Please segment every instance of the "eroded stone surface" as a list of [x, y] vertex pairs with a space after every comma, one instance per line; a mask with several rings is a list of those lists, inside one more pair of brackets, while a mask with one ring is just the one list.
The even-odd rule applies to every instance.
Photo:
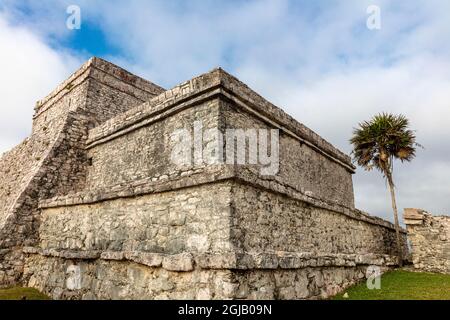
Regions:
[[435, 216], [423, 210], [419, 209], [407, 208], [404, 213], [404, 218], [408, 233], [408, 237], [411, 242], [412, 250], [412, 256], [414, 267], [419, 270], [444, 273], [450, 273], [450, 216]]
[[225, 270], [195, 269], [189, 272], [175, 272], [161, 268], [154, 268], [144, 267], [138, 264], [115, 261], [100, 261], [96, 262], [80, 261], [74, 261], [58, 258], [45, 258], [39, 255], [33, 255], [27, 259], [25, 274], [29, 279], [27, 284], [38, 289], [57, 299], [234, 299], [310, 299], [325, 298], [335, 294], [365, 278], [365, 267], [328, 267], [281, 270], [249, 270], [245, 271]]
[[[220, 68], [181, 84], [167, 91], [101, 59], [92, 59], [47, 97], [37, 104], [31, 137], [0, 159], [0, 178], [4, 182], [0, 189], [0, 285], [21, 284], [37, 288], [58, 299], [234, 299], [310, 299], [327, 297], [363, 278], [367, 265], [377, 265], [383, 269], [396, 265], [393, 225], [355, 209], [351, 176], [355, 169], [349, 157]], [[210, 164], [200, 161], [180, 165], [172, 161], [174, 143], [171, 134], [180, 128], [192, 132], [194, 123], [201, 121], [203, 130], [224, 132], [235, 129], [279, 130], [279, 169], [271, 176], [261, 174], [261, 164], [237, 165], [221, 162]], [[201, 138], [201, 155], [207, 158], [214, 149], [214, 134]], [[200, 156], [194, 147], [193, 155]]]

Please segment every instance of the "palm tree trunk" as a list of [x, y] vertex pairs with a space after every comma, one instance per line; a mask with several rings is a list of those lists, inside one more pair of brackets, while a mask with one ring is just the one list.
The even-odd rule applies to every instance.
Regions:
[[398, 264], [401, 268], [403, 265], [403, 253], [401, 241], [400, 236], [400, 230], [399, 223], [398, 214], [395, 195], [393, 180], [391, 174], [389, 174], [388, 177], [388, 182], [390, 190], [392, 205], [393, 210], [394, 214], [394, 219], [396, 235], [396, 239], [398, 258]]

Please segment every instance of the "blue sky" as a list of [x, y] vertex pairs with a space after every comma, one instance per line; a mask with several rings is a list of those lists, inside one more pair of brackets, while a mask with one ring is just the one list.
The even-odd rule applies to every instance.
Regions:
[[[34, 102], [48, 93], [92, 55], [100, 56], [167, 88], [219, 66], [234, 74], [264, 96], [344, 151], [350, 152], [348, 140], [354, 125], [380, 111], [403, 113], [410, 118], [419, 140], [426, 147], [412, 164], [395, 167], [400, 207], [418, 207], [439, 213], [450, 212], [450, 163], [448, 159], [450, 155], [450, 89], [450, 2], [444, 0], [378, 1], [352, 0], [338, 1], [290, 1], [286, 0], [234, 1], [193, 0], [189, 1], [34, 1], [0, 0], [0, 94], [3, 98], [0, 140], [0, 153], [10, 148], [29, 135]], [[378, 173], [368, 173], [359, 169], [354, 177], [356, 201], [359, 208], [390, 219], [391, 211], [385, 184]], [[81, 12], [81, 30], [69, 30], [66, 26], [68, 5], [79, 5]], [[370, 5], [378, 5], [381, 15], [381, 30], [369, 30], [365, 24], [369, 16], [366, 11]]]

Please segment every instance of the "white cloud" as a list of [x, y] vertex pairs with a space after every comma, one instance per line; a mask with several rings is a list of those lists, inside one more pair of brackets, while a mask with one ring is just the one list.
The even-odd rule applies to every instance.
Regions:
[[[258, 89], [287, 112], [344, 151], [350, 153], [351, 147], [348, 141], [352, 133], [352, 128], [362, 121], [370, 118], [375, 114], [383, 111], [405, 114], [411, 121], [412, 128], [416, 130], [418, 140], [426, 149], [418, 149], [417, 157], [412, 163], [396, 164], [395, 174], [400, 212], [404, 207], [417, 207], [440, 213], [450, 213], [450, 187], [446, 181], [450, 181], [450, 128], [447, 123], [450, 116], [450, 62], [437, 56], [422, 55], [403, 60], [397, 64], [386, 67], [379, 66], [350, 69], [346, 71], [335, 71], [324, 75], [309, 83], [290, 81], [286, 79], [271, 80], [272, 75], [257, 68], [242, 69], [243, 79], [256, 85]], [[389, 195], [385, 183], [378, 172], [367, 172], [358, 167], [354, 180], [356, 207], [392, 220], [392, 212]]]
[[[83, 22], [94, 22], [100, 26], [109, 41], [125, 53], [120, 56], [111, 56], [107, 58], [165, 87], [170, 87], [216, 66], [222, 66], [344, 151], [351, 151], [348, 142], [353, 126], [381, 111], [404, 113], [410, 118], [419, 140], [427, 148], [419, 151], [414, 163], [396, 166], [399, 207], [420, 207], [438, 212], [450, 212], [450, 188], [446, 182], [450, 180], [450, 127], [447, 120], [450, 116], [450, 21], [448, 17], [450, 2], [443, 0], [392, 1], [381, 0], [377, 2], [381, 9], [381, 31], [370, 31], [365, 28], [367, 15], [366, 8], [374, 1], [364, 0], [323, 2], [274, 0], [235, 2], [175, 1], [119, 1], [97, 2], [82, 0], [76, 2], [81, 6]], [[29, 78], [36, 78], [45, 70], [52, 70], [52, 74], [39, 79], [39, 85], [28, 80], [26, 92], [13, 85], [10, 90], [8, 104], [22, 107], [31, 113], [33, 102], [50, 91], [67, 73], [66, 55], [50, 48], [28, 30], [9, 26], [0, 30], [0, 40], [9, 43], [11, 59], [8, 65], [11, 69], [25, 63]], [[357, 207], [387, 218], [391, 217], [390, 199], [382, 179], [377, 172], [368, 173], [359, 169], [354, 178]], [[45, 10], [35, 8], [37, 4], [29, 3], [37, 12], [35, 24], [25, 23], [38, 29], [40, 34], [55, 36], [54, 27], [60, 24], [59, 18], [62, 5], [51, 5], [46, 1]], [[14, 140], [17, 134], [24, 136], [22, 128], [29, 124], [29, 116], [10, 110], [8, 125], [19, 125], [10, 136]], [[20, 51], [36, 51], [35, 64], [15, 56], [14, 42], [20, 43]], [[22, 83], [13, 79], [23, 78], [16, 69], [0, 79], [9, 83]], [[33, 42], [14, 35], [26, 34]], [[2, 32], [10, 35], [3, 40]], [[65, 36], [62, 30], [55, 35]]]
[[1, 72], [0, 81], [0, 96], [2, 100], [0, 123], [2, 130], [0, 137], [0, 153], [12, 148], [31, 133], [31, 122], [36, 101], [43, 98], [62, 81], [79, 65], [79, 61], [69, 55], [51, 48], [41, 39], [28, 29], [17, 26], [12, 26], [7, 20], [5, 15], [0, 12], [0, 68]]

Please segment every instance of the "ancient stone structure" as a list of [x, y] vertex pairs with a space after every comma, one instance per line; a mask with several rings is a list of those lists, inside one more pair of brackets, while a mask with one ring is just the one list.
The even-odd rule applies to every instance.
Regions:
[[[167, 90], [100, 59], [94, 57], [36, 106], [31, 137], [0, 158], [0, 281], [2, 285], [21, 284], [38, 288], [57, 299], [126, 298], [149, 299], [174, 298], [210, 299], [231, 298], [282, 299], [326, 297], [363, 278], [367, 265], [378, 265], [384, 269], [396, 265], [395, 234], [391, 223], [369, 215], [354, 208], [352, 177], [355, 168], [348, 157], [316, 134], [264, 99], [238, 80], [219, 68]], [[227, 132], [233, 129], [270, 129], [272, 139], [277, 132], [278, 143], [270, 147], [270, 154], [278, 156], [277, 170], [272, 174], [262, 174], [263, 162], [242, 164], [225, 161], [210, 162], [198, 161], [181, 165], [174, 160], [174, 149], [181, 143], [173, 138], [173, 133], [181, 129], [194, 134], [199, 121], [205, 134], [196, 140], [192, 152], [194, 159], [232, 149], [239, 156], [239, 143], [224, 141], [223, 149], [215, 147], [220, 139], [214, 132]], [[254, 148], [244, 140], [244, 152]], [[264, 140], [258, 140], [258, 150], [262, 149]], [[405, 231], [401, 232], [406, 249]]]
[[407, 227], [408, 237], [411, 243], [412, 249], [411, 250], [414, 268], [418, 270], [450, 274], [450, 216], [434, 216], [424, 210], [409, 208], [404, 210], [404, 219]]

